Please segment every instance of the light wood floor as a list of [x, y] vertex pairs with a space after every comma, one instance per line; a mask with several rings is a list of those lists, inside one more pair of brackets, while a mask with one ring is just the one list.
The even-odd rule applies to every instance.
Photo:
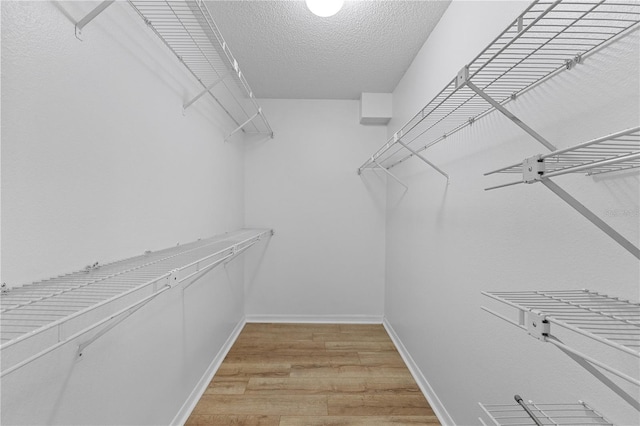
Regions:
[[382, 325], [250, 324], [246, 325], [186, 423], [188, 425], [308, 426], [325, 425], [359, 425], [364, 426], [387, 425], [440, 425]]

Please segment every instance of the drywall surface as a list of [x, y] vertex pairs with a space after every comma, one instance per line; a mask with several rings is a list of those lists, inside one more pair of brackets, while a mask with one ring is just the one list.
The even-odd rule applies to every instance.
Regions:
[[383, 306], [384, 258], [384, 181], [374, 174], [363, 181], [356, 174], [357, 167], [386, 136], [385, 126], [360, 126], [358, 101], [300, 100], [261, 100], [275, 129], [275, 139], [269, 142], [246, 143], [245, 188], [246, 221], [258, 227], [267, 224], [276, 230], [262, 261], [259, 275], [247, 271], [246, 310], [247, 317], [312, 319], [381, 317]]
[[[13, 286], [76, 270], [96, 261], [104, 263], [243, 227], [243, 149], [241, 144], [222, 140], [234, 128], [211, 99], [203, 98], [183, 115], [182, 103], [199, 92], [197, 83], [126, 2], [115, 2], [84, 29], [83, 42], [74, 37], [74, 22], [96, 7], [96, 2], [2, 2], [2, 280]], [[2, 424], [169, 424], [243, 315], [242, 291], [244, 267], [240, 258], [225, 269], [221, 266], [184, 291], [177, 287], [163, 294], [91, 345], [80, 362], [76, 355], [78, 340], [27, 366], [2, 378]]]
[[196, 81], [126, 3], [112, 5], [86, 27], [81, 41], [74, 37], [74, 24], [63, 13], [78, 19], [96, 4], [89, 2], [2, 2], [3, 19], [2, 31], [2, 228], [3, 280], [10, 285], [22, 284], [81, 268], [96, 261], [106, 262], [228, 231], [243, 226], [243, 168], [241, 144], [223, 143], [224, 136], [234, 128], [209, 98], [203, 98], [183, 114], [182, 103], [200, 91]]
[[[517, 320], [516, 316], [480, 294], [481, 290], [544, 290], [585, 288], [638, 302], [640, 276], [638, 260], [540, 184], [522, 185], [485, 193], [484, 188], [517, 179], [517, 175], [483, 177], [483, 173], [521, 161], [525, 157], [548, 151], [503, 117], [494, 113], [426, 151], [424, 155], [451, 175], [450, 183], [418, 159], [411, 159], [392, 170], [410, 186], [408, 191], [389, 179], [387, 198], [385, 315], [456, 423], [477, 424], [481, 411], [477, 403], [511, 403], [515, 394], [540, 402], [573, 402], [584, 399], [616, 424], [639, 424], [638, 412], [557, 348], [540, 342], [480, 309], [484, 304]], [[566, 147], [639, 124], [640, 110], [638, 31], [587, 59], [584, 64], [553, 79], [509, 104], [509, 108], [559, 147]], [[394, 92], [394, 117], [388, 128], [390, 136], [399, 129], [526, 7], [525, 2], [453, 2]], [[639, 178], [637, 172], [593, 178], [579, 175], [557, 177], [556, 182], [634, 243], [639, 243]], [[638, 377], [637, 359], [604, 350], [599, 343], [572, 338], [557, 328], [551, 332], [588, 353]], [[614, 378], [625, 391], [638, 398], [638, 389]]]

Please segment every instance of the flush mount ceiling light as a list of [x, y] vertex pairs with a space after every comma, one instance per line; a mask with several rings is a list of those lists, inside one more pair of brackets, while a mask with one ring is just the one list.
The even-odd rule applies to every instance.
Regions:
[[322, 17], [329, 17], [334, 15], [343, 7], [344, 0], [306, 0], [306, 4], [309, 10], [316, 15]]

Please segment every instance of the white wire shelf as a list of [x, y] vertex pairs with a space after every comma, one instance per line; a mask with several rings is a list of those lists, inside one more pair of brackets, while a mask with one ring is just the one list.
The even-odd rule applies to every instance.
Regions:
[[[119, 319], [123, 319], [163, 292], [183, 283], [184, 290], [211, 269], [234, 258], [264, 238], [272, 235], [272, 230], [258, 229], [245, 229], [154, 252], [147, 252], [140, 256], [99, 266], [95, 264], [80, 271], [11, 289], [2, 293], [0, 297], [0, 349], [2, 365], [0, 376], [4, 376], [67, 342], [101, 326], [108, 331], [110, 323], [117, 324]], [[95, 339], [91, 338], [79, 348], [80, 356], [82, 350]]]
[[358, 173], [364, 170], [380, 168], [389, 169], [440, 142], [496, 109], [508, 116], [511, 120], [552, 151], [556, 148], [510, 113], [503, 106], [545, 80], [582, 62], [590, 55], [613, 40], [637, 27], [640, 20], [640, 2], [592, 0], [536, 0], [501, 34], [460, 72], [455, 78], [360, 167]]
[[[599, 413], [584, 402], [570, 403], [566, 404], [558, 403], [548, 403], [542, 404], [528, 401], [527, 407], [540, 423], [536, 423], [527, 413], [521, 405], [515, 403], [511, 404], [479, 404], [483, 411], [489, 418], [492, 425], [501, 426], [519, 426], [529, 425], [536, 426], [537, 424], [566, 426], [571, 425], [585, 426], [588, 425], [614, 425]], [[486, 423], [480, 418], [481, 424], [486, 425]]]
[[555, 151], [548, 154], [542, 154], [526, 159], [519, 163], [486, 173], [485, 176], [498, 173], [515, 174], [522, 174], [522, 180], [488, 188], [489, 190], [522, 183], [533, 183], [544, 179], [571, 173], [584, 173], [588, 175], [597, 175], [607, 173], [634, 169], [640, 167], [640, 126], [629, 129], [599, 138], [571, 147]]
[[553, 151], [548, 154], [541, 154], [524, 159], [522, 162], [485, 173], [485, 176], [499, 173], [506, 174], [521, 174], [521, 179], [511, 182], [486, 188], [487, 191], [525, 183], [529, 184], [540, 182], [609, 236], [635, 257], [640, 259], [640, 248], [623, 236], [554, 182], [550, 178], [572, 173], [585, 173], [589, 175], [597, 175], [614, 172], [627, 171], [640, 168], [640, 127], [634, 127], [571, 147]]
[[129, 0], [129, 2], [155, 33], [186, 67], [202, 86], [202, 91], [184, 104], [185, 109], [206, 94], [210, 95], [235, 123], [237, 127], [227, 138], [241, 130], [247, 133], [266, 134], [273, 138], [273, 132], [237, 62], [211, 16], [203, 0], [178, 1], [162, 0]]
[[556, 290], [550, 291], [485, 292], [481, 294], [518, 310], [518, 322], [483, 306], [482, 309], [526, 331], [532, 336], [542, 341], [551, 343], [563, 350], [581, 358], [633, 384], [640, 386], [640, 379], [625, 374], [607, 365], [564, 344], [551, 333], [552, 324], [586, 337], [634, 357], [640, 359], [640, 304], [587, 290]]

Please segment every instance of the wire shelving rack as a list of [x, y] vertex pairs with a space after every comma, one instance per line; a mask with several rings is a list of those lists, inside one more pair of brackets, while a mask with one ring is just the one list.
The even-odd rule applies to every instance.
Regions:
[[632, 377], [565, 344], [552, 334], [552, 325], [560, 327], [608, 346], [640, 360], [640, 304], [587, 290], [556, 290], [547, 291], [482, 292], [482, 294], [517, 310], [518, 320], [516, 321], [485, 307], [482, 309], [505, 321], [526, 331], [532, 336], [542, 341], [551, 343], [559, 348], [607, 371], [639, 387], [640, 379]]
[[627, 171], [640, 168], [640, 127], [634, 127], [564, 149], [556, 150], [548, 154], [541, 154], [524, 159], [522, 162], [486, 173], [485, 176], [499, 173], [510, 174], [518, 173], [523, 176], [520, 180], [487, 188], [486, 191], [524, 183], [530, 184], [540, 182], [613, 239], [635, 257], [640, 259], [640, 249], [583, 205], [549, 178], [571, 173], [584, 173], [588, 175], [597, 175], [620, 171]]
[[103, 265], [89, 265], [83, 270], [4, 291], [0, 296], [1, 377], [11, 373], [72, 340], [82, 337], [95, 330], [95, 334], [79, 345], [78, 355], [96, 339], [160, 294], [179, 285], [185, 290], [210, 270], [233, 259], [261, 240], [272, 235], [272, 229], [244, 229], [182, 245]]
[[[579, 425], [583, 426], [590, 425], [614, 425], [599, 413], [584, 402], [580, 401], [573, 403], [563, 404], [559, 403], [547, 404], [536, 403], [528, 400], [527, 407], [539, 422], [538, 423], [530, 417], [520, 404], [479, 404], [483, 411], [491, 421], [490, 425], [503, 426], [523, 426], [530, 425], [535, 426], [539, 424], [546, 425]], [[487, 424], [479, 417], [480, 422], [486, 426]]]
[[[226, 136], [226, 140], [240, 131], [250, 134], [264, 134], [273, 138], [273, 132], [268, 121], [256, 100], [253, 92], [203, 0], [127, 0], [148, 26], [175, 55], [202, 87], [201, 91], [183, 104], [184, 111], [208, 93], [235, 124], [236, 128]], [[80, 36], [84, 27], [116, 1], [104, 0], [76, 24], [76, 37]]]
[[571, 69], [611, 41], [637, 28], [640, 21], [640, 4], [635, 2], [593, 0], [542, 0], [534, 2], [500, 34], [497, 38], [466, 66], [428, 103], [358, 169], [358, 174], [367, 169], [382, 169], [387, 172], [391, 168], [414, 156], [426, 161], [423, 151], [440, 142], [497, 109], [539, 142], [552, 151], [556, 150], [555, 146], [506, 109], [505, 105], [558, 73]]
[[498, 173], [515, 174], [522, 174], [522, 180], [487, 188], [489, 190], [522, 183], [533, 183], [540, 180], [570, 173], [584, 173], [589, 176], [619, 171], [631, 170], [640, 167], [640, 127], [635, 127], [600, 138], [547, 154], [542, 154], [526, 159], [519, 163], [486, 173], [485, 176]]

